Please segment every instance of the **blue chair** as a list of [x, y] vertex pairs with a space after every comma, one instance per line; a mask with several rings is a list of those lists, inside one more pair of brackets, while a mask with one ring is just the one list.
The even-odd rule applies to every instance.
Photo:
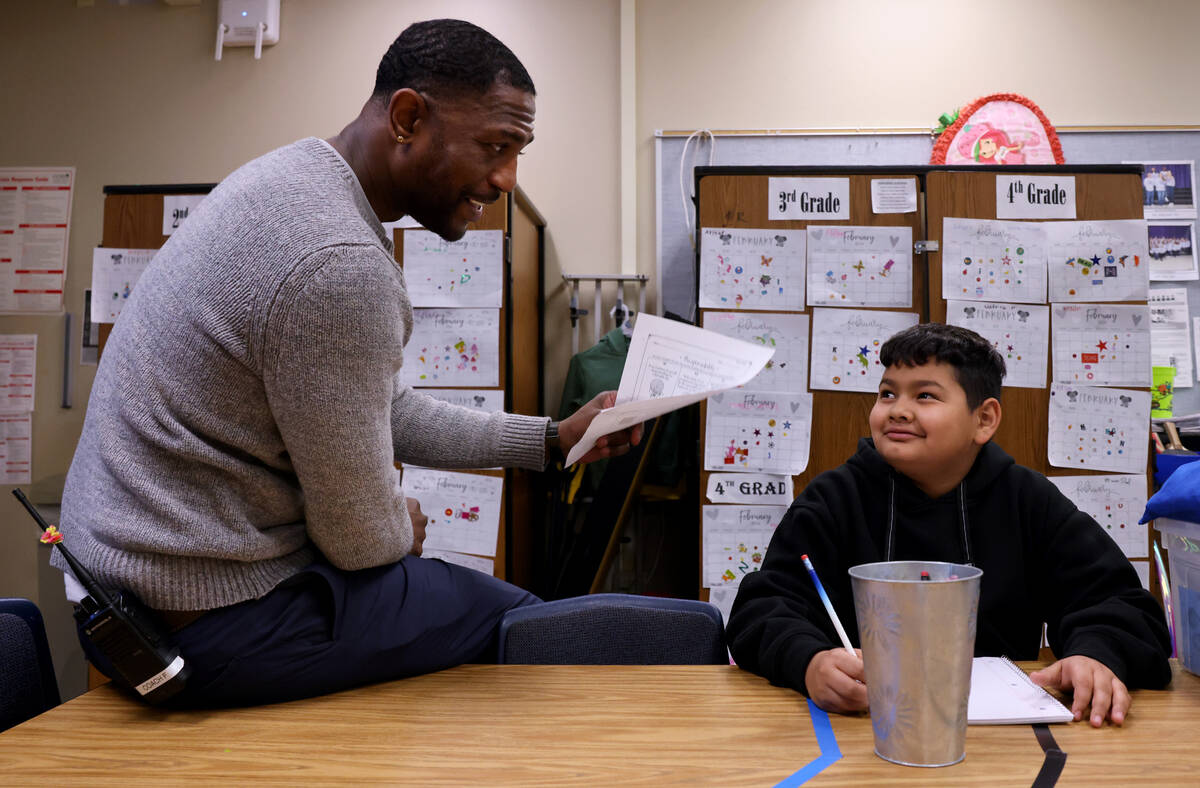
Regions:
[[0, 599], [0, 731], [10, 728], [61, 703], [42, 618], [37, 606], [25, 599]]
[[612, 665], [729, 664], [722, 619], [716, 607], [706, 602], [609, 593], [575, 597], [517, 608], [506, 613], [500, 622], [498, 663], [506, 664], [577, 664]]

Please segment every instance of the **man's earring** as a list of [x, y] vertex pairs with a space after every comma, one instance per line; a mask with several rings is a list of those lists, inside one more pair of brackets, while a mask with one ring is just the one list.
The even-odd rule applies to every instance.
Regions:
[[405, 137], [402, 135], [397, 135], [396, 140], [398, 143], [403, 144], [406, 142]]

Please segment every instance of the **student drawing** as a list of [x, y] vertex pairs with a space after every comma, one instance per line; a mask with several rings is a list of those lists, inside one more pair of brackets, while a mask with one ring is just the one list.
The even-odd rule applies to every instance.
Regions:
[[765, 368], [746, 384], [745, 388], [770, 391], [804, 391], [807, 385], [809, 334], [809, 316], [805, 315], [771, 313], [721, 312], [704, 312], [701, 325], [706, 329], [774, 349], [775, 353], [767, 363]]
[[703, 506], [702, 525], [703, 563], [702, 585], [707, 588], [734, 587], [739, 585], [743, 577], [760, 569], [772, 534], [787, 510], [786, 506], [742, 505]]
[[1008, 387], [1045, 388], [1047, 363], [1049, 351], [1049, 306], [1021, 305], [951, 300], [947, 302], [947, 323], [975, 331], [991, 343], [1005, 361], [1006, 371], [1002, 384]]
[[499, 528], [503, 478], [497, 477], [437, 470], [405, 465], [403, 477], [403, 488], [406, 494], [421, 501], [422, 507], [428, 517], [425, 545], [436, 550], [446, 550], [484, 556], [494, 556]]
[[449, 387], [456, 386], [495, 386], [499, 384], [499, 330], [498, 309], [415, 309], [413, 334], [405, 350], [405, 362], [401, 372], [403, 382], [413, 386]]
[[499, 230], [468, 231], [460, 241], [449, 242], [426, 230], [409, 230], [404, 233], [403, 259], [405, 279], [410, 301], [414, 307], [501, 307], [503, 296], [503, 233]]
[[745, 471], [795, 475], [804, 471], [808, 464], [812, 395], [805, 392], [791, 393], [753, 391], [738, 389], [709, 397], [706, 408], [705, 469], [716, 471]]
[[856, 306], [907, 307], [912, 304], [912, 232], [910, 227], [871, 227], [809, 226], [808, 231], [808, 305], [850, 307]]
[[1150, 394], [1142, 391], [1114, 390], [1054, 382], [1050, 387], [1048, 458], [1051, 465], [1058, 467], [1131, 473], [1143, 473], [1146, 467], [1150, 406]]
[[1119, 386], [1149, 386], [1151, 382], [1150, 323], [1148, 306], [1100, 304], [1090, 305], [1069, 305], [1055, 304], [1052, 309], [1053, 376], [1056, 382]]
[[1044, 223], [1049, 265], [1049, 297], [1051, 301], [1134, 301], [1147, 299], [1149, 288], [1149, 263], [1147, 225], [1142, 220], [1119, 220], [1115, 221], [1080, 221]]
[[1147, 482], [1144, 474], [1121, 475], [1056, 476], [1048, 477], [1079, 509], [1092, 517], [1130, 558], [1144, 558], [1148, 554], [1146, 525], [1137, 523], [1145, 509], [1147, 500]]
[[813, 310], [813, 337], [810, 369], [809, 388], [847, 391], [876, 392], [883, 369], [878, 355], [884, 341], [894, 333], [918, 322], [918, 315], [911, 313], [876, 311], [862, 311], [850, 313], [840, 310], [818, 308]]
[[728, 228], [703, 228], [701, 235], [699, 306], [703, 308], [800, 311], [804, 308], [805, 230], [748, 230]]
[[999, 302], [1046, 303], [1046, 289], [1045, 232], [1041, 223], [967, 219], [946, 217], [943, 227], [942, 275], [942, 294], [945, 299], [973, 300]]

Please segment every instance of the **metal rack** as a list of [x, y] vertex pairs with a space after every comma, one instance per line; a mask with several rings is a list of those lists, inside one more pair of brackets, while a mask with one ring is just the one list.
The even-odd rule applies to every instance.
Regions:
[[580, 317], [589, 314], [589, 310], [579, 308], [579, 290], [581, 281], [592, 281], [594, 286], [594, 300], [591, 312], [594, 316], [593, 325], [593, 344], [597, 343], [601, 336], [600, 321], [603, 282], [612, 281], [617, 282], [616, 318], [618, 326], [623, 324], [627, 318], [627, 309], [624, 302], [624, 287], [627, 282], [638, 282], [638, 301], [637, 314], [645, 310], [645, 288], [649, 276], [642, 274], [563, 274], [561, 278], [571, 286], [570, 307], [570, 317], [572, 329], [572, 355], [579, 353], [578, 324]]

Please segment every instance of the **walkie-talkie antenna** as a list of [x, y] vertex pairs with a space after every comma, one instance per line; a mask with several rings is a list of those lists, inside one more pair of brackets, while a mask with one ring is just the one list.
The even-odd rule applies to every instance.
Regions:
[[[51, 545], [58, 549], [70, 568], [72, 573], [89, 594], [102, 606], [113, 604], [112, 600], [83, 565], [79, 563], [62, 542], [58, 542]], [[19, 488], [13, 490], [13, 494], [35, 520], [43, 533], [51, 527]]]

